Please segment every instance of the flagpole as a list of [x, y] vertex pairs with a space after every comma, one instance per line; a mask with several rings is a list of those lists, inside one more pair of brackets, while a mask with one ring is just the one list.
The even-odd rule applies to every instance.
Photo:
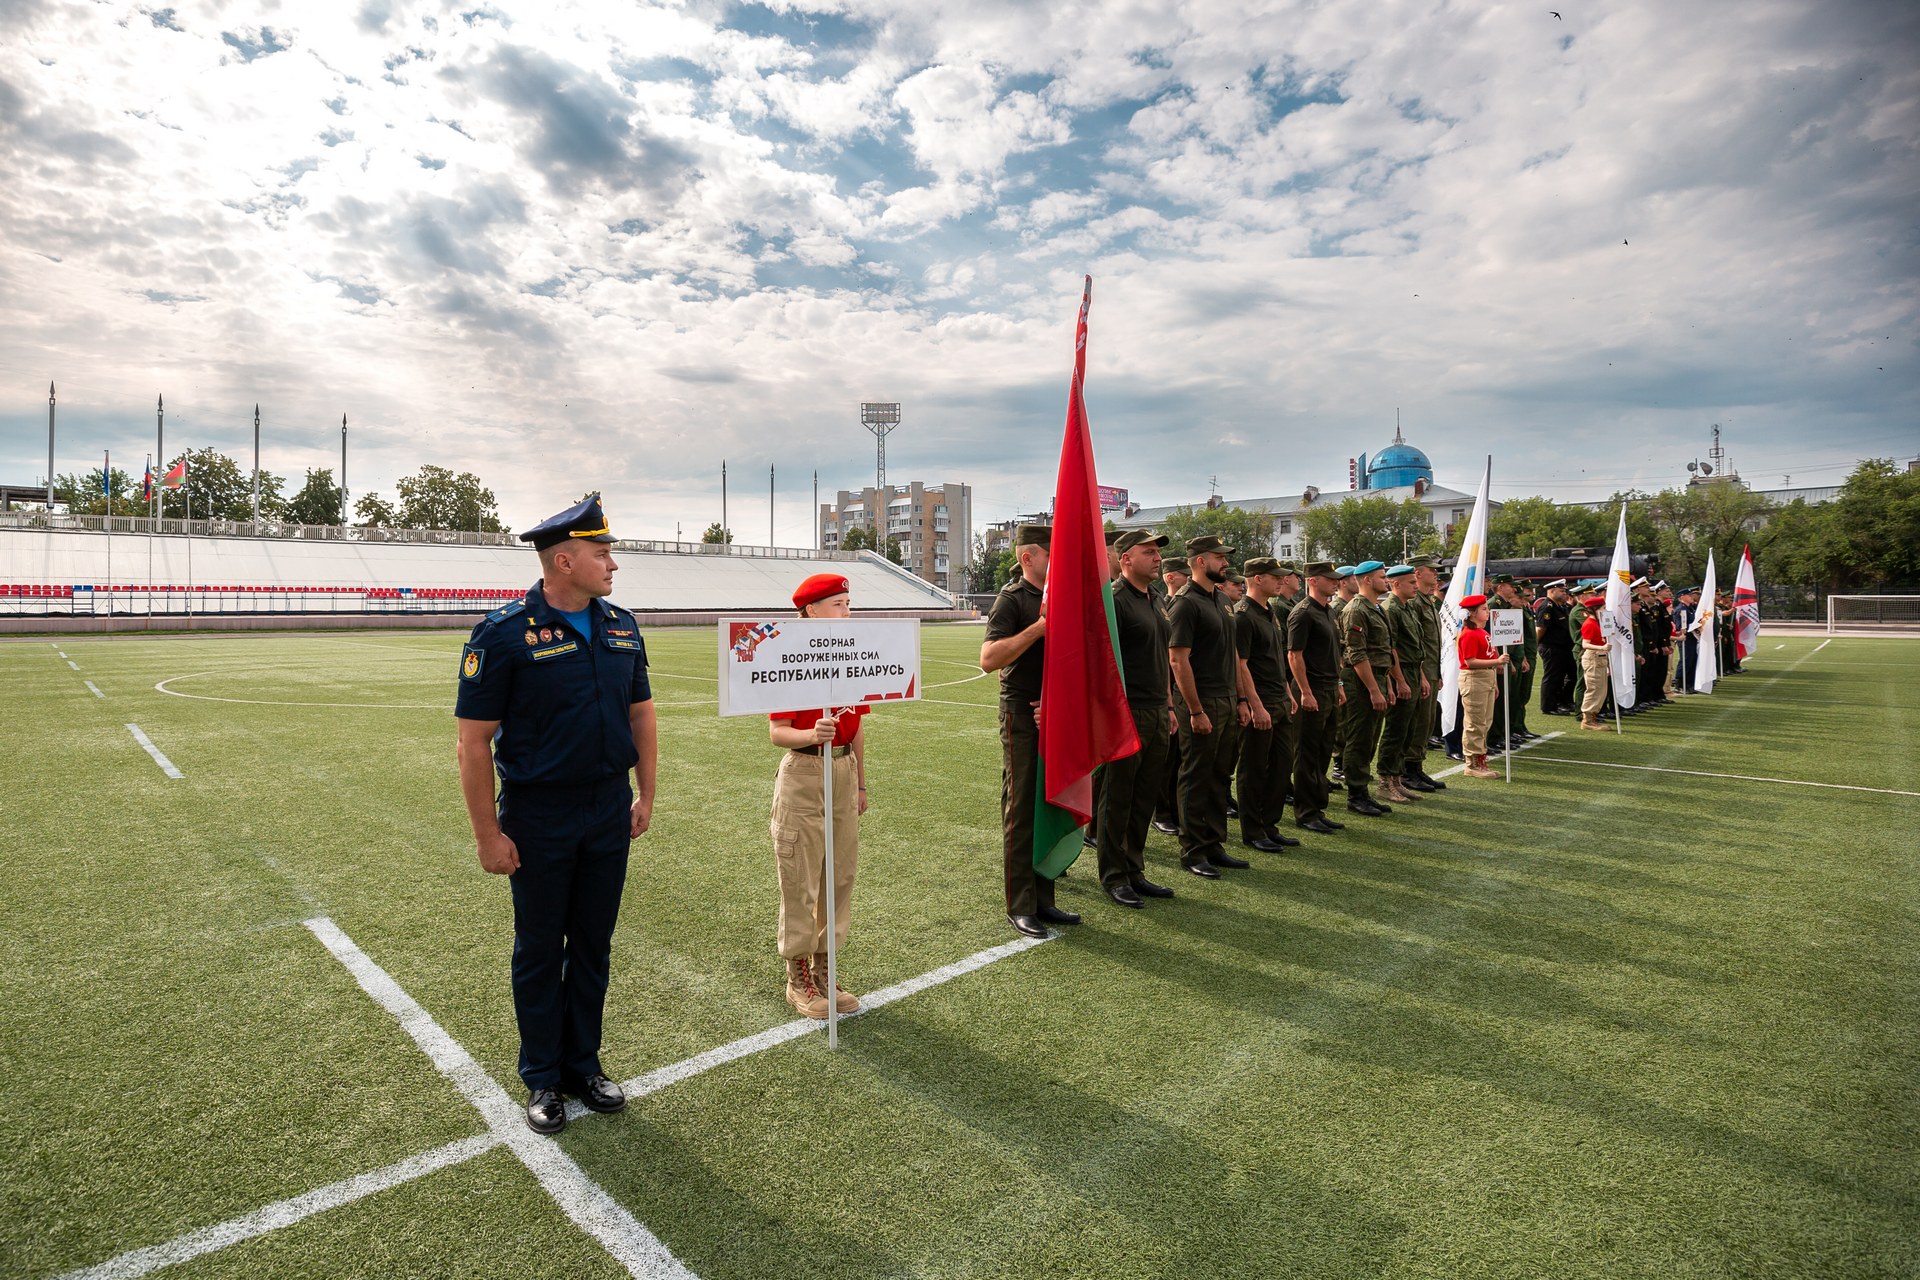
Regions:
[[148, 574], [146, 586], [146, 595], [148, 607], [149, 629], [151, 629], [153, 594], [153, 541], [154, 533], [153, 500], [160, 490], [152, 477], [152, 461], [149, 457], [145, 472], [149, 503], [149, 523], [147, 533], [147, 547], [149, 555]]
[[[830, 1050], [837, 1050], [837, 964], [834, 839], [833, 816], [833, 771], [834, 743], [830, 740], [820, 745], [823, 764], [823, 806], [825, 847], [826, 941], [827, 971], [825, 997], [827, 1009], [827, 1041]], [[823, 709], [821, 715], [831, 721], [835, 721], [831, 707]]]
[[[112, 586], [113, 582], [111, 545], [113, 512], [110, 454], [110, 450], [104, 450], [103, 455], [103, 489], [107, 498], [106, 539], [107, 554], [106, 559], [107, 568], [106, 581], [108, 600], [108, 617], [112, 617]], [[98, 593], [96, 589], [95, 611], [97, 614], [97, 599]]]

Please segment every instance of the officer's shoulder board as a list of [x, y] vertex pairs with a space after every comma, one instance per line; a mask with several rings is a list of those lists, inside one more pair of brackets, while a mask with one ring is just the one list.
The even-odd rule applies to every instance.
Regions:
[[515, 616], [526, 609], [525, 600], [517, 600], [487, 615], [484, 621], [487, 625], [500, 622]]

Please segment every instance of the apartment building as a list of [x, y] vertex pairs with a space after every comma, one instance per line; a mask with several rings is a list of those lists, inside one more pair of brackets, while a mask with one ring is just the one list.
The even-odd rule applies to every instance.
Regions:
[[889, 485], [884, 491], [870, 487], [857, 491], [839, 490], [832, 504], [821, 504], [818, 516], [819, 547], [829, 550], [842, 549], [848, 532], [856, 527], [868, 531], [876, 549], [883, 549], [888, 538], [898, 541], [902, 566], [931, 584], [948, 591], [964, 591], [972, 547], [971, 486], [951, 482], [932, 486], [914, 482], [904, 485]]

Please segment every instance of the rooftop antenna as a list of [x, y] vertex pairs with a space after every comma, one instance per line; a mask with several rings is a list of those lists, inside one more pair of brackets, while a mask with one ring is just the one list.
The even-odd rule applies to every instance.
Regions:
[[1404, 440], [1401, 428], [1400, 413], [1400, 409], [1396, 407], [1396, 431], [1393, 443], [1396, 445], [1404, 445]]

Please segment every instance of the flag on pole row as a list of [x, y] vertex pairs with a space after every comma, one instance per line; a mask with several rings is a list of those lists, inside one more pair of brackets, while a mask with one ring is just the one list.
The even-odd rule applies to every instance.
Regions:
[[1606, 586], [1604, 606], [1600, 616], [1602, 634], [1609, 643], [1610, 684], [1616, 707], [1622, 709], [1635, 705], [1637, 679], [1633, 630], [1631, 583], [1633, 578], [1626, 525], [1626, 505], [1622, 503], [1615, 544]]
[[105, 450], [103, 454], [102, 494], [110, 499], [112, 494], [111, 475], [110, 450]]
[[1489, 454], [1458, 559], [1440, 611], [1442, 634], [1440, 717], [1442, 733], [1452, 733], [1457, 716], [1460, 675], [1458, 644], [1466, 613], [1459, 602], [1470, 594], [1485, 594], [1487, 529], [1491, 458]]
[[1085, 362], [1091, 294], [1091, 276], [1086, 278], [1077, 325], [1075, 359], [1054, 500], [1054, 517], [1045, 594], [1046, 646], [1040, 713], [1033, 862], [1038, 873], [1052, 879], [1068, 869], [1083, 846], [1080, 829], [1093, 815], [1092, 772], [1100, 765], [1140, 750], [1119, 667], [1116, 626], [1109, 592], [1104, 532], [1091, 439], [1084, 403]]
[[1697, 658], [1692, 678], [1692, 689], [1698, 693], [1711, 693], [1718, 677], [1717, 618], [1718, 611], [1716, 603], [1717, 581], [1713, 551], [1710, 547], [1699, 606], [1691, 630], [1698, 635]]
[[161, 482], [161, 487], [177, 489], [182, 487], [185, 481], [187, 464], [185, 456], [171, 468], [167, 471]]
[[1760, 631], [1759, 601], [1749, 545], [1743, 549], [1742, 560], [1737, 572], [1734, 596], [1737, 656], [1742, 661], [1756, 653]]
[[154, 484], [151, 455], [146, 460], [142, 483], [141, 498], [142, 502], [150, 502], [153, 496]]

